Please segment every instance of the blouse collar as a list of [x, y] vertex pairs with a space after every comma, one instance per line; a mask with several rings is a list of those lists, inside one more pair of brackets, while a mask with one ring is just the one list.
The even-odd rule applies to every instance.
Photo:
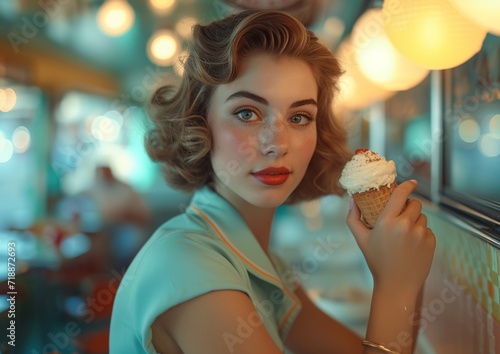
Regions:
[[264, 251], [240, 214], [231, 204], [209, 187], [205, 186], [195, 193], [188, 211], [196, 214], [204, 220], [221, 240], [229, 247], [234, 254], [242, 260], [249, 272], [262, 279], [272, 283], [281, 288], [283, 287], [281, 282], [268, 256]]

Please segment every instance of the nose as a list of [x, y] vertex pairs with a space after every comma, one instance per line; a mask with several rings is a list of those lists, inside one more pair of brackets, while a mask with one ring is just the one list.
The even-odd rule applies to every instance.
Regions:
[[284, 123], [277, 119], [273, 119], [263, 124], [260, 128], [258, 137], [260, 150], [262, 154], [272, 157], [282, 156], [288, 153], [289, 142], [289, 138], [288, 133], [286, 127]]

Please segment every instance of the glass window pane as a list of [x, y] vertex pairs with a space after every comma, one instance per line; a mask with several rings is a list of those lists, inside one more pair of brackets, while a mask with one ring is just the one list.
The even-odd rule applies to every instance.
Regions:
[[385, 102], [387, 132], [386, 143], [386, 157], [395, 162], [398, 174], [398, 180], [402, 181], [410, 179], [415, 179], [419, 181], [419, 192], [428, 195], [431, 176], [430, 171], [430, 161], [432, 150], [432, 145], [430, 125], [430, 76], [413, 88], [406, 91], [399, 92]]
[[29, 227], [34, 221], [38, 217], [43, 213], [45, 192], [41, 184], [44, 179], [44, 143], [47, 135], [43, 126], [46, 122], [46, 105], [45, 98], [38, 88], [22, 85], [12, 82], [0, 82], [0, 185], [4, 187], [0, 189], [0, 229]]
[[500, 74], [498, 64], [498, 56], [500, 52], [500, 37], [488, 36], [485, 41], [482, 50], [465, 64], [451, 70], [451, 76], [449, 84], [452, 90], [448, 109], [445, 116], [446, 126], [445, 157], [445, 186], [452, 192], [489, 203], [500, 205], [500, 186], [499, 182], [500, 170]]

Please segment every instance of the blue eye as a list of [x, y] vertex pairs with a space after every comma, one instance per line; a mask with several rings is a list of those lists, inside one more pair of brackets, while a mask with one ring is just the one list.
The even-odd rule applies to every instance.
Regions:
[[305, 114], [301, 113], [300, 114], [296, 114], [290, 117], [290, 121], [293, 123], [297, 125], [306, 125], [313, 121], [314, 119], [309, 114]]
[[242, 108], [244, 109], [237, 110], [235, 113], [236, 116], [243, 121], [247, 122], [254, 121], [257, 119], [257, 116], [255, 112], [251, 109], [247, 108]]

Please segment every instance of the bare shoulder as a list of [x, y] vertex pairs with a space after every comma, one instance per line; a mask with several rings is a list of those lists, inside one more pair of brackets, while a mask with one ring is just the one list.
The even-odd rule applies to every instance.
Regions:
[[[236, 290], [216, 290], [196, 297], [173, 307], [159, 315], [152, 325], [153, 343], [158, 353], [182, 353], [186, 354], [193, 353], [253, 353], [274, 354], [281, 353], [261, 321], [257, 312], [251, 300], [246, 293]], [[251, 325], [251, 333], [241, 331], [242, 321]]]

